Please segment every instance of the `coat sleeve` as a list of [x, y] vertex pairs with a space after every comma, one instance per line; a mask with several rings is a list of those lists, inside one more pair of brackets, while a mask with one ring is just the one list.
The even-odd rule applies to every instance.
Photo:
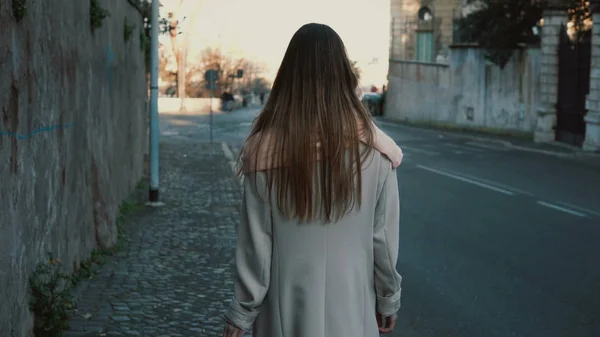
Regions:
[[386, 173], [377, 202], [375, 212], [374, 234], [373, 238], [374, 242], [375, 289], [377, 296], [377, 312], [386, 317], [394, 315], [400, 309], [401, 289], [401, 284], [402, 278], [396, 270], [396, 265], [398, 256], [399, 242], [399, 200], [398, 183], [396, 174], [396, 170], [390, 167]]
[[234, 297], [225, 316], [230, 323], [246, 331], [250, 330], [259, 312], [259, 308], [263, 301], [269, 287], [271, 264], [272, 246], [271, 210], [265, 192], [266, 186], [264, 173], [254, 173], [245, 176], [241, 209], [241, 218], [237, 232], [236, 265], [236, 275], [234, 291]]

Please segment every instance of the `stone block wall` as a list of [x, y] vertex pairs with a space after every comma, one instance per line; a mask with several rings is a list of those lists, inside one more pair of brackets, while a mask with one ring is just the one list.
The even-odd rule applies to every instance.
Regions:
[[[115, 220], [119, 205], [143, 175], [143, 156], [146, 144], [147, 114], [145, 110], [147, 95], [146, 73], [143, 52], [140, 45], [141, 14], [126, 0], [98, 0], [99, 5], [112, 13], [94, 33], [90, 27], [90, 0], [26, 0], [27, 10], [22, 20], [18, 23], [13, 14], [12, 1], [0, 1], [0, 158], [0, 337], [22, 337], [31, 335], [32, 319], [28, 306], [28, 277], [38, 262], [43, 261], [48, 251], [61, 259], [69, 272], [88, 258], [93, 248], [111, 246], [115, 242], [117, 234]], [[136, 26], [129, 40], [125, 40], [124, 32], [125, 20]]]

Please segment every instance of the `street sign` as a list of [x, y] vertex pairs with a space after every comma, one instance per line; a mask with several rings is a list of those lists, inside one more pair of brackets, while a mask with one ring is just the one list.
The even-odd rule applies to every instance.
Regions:
[[218, 81], [218, 71], [214, 69], [210, 69], [205, 72], [205, 79], [207, 83], [206, 86], [208, 90], [216, 90], [216, 86]]

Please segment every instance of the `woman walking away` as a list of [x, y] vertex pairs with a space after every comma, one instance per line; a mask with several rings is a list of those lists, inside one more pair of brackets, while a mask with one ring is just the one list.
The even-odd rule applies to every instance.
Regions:
[[302, 26], [291, 39], [265, 107], [254, 123], [252, 131], [243, 148], [241, 173], [244, 177], [244, 192], [237, 240], [235, 294], [228, 311], [223, 336], [243, 336], [251, 330], [254, 337], [376, 337], [393, 329], [400, 304], [401, 277], [395, 269], [398, 252], [399, 230], [399, 201], [396, 170], [402, 159], [402, 153], [393, 140], [375, 126], [356, 94], [358, 80], [347, 57], [344, 45], [337, 33], [326, 25], [312, 23]]

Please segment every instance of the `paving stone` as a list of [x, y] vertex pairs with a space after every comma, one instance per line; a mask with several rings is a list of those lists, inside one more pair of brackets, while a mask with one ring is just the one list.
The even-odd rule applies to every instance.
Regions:
[[130, 321], [130, 318], [127, 316], [111, 316], [111, 319], [117, 322], [123, 322]]
[[[200, 143], [181, 136], [177, 138], [162, 136], [161, 141], [161, 200], [167, 204], [159, 208], [147, 208], [127, 221], [125, 225], [126, 239], [120, 252], [109, 258], [97, 275], [78, 291], [79, 306], [77, 315], [72, 320], [72, 328], [66, 336], [80, 337], [86, 333], [106, 331], [105, 337], [140, 336], [203, 337], [220, 336], [223, 326], [223, 315], [232, 296], [234, 271], [235, 229], [239, 216], [239, 204], [241, 200], [241, 186], [234, 176], [220, 144]], [[87, 314], [91, 314], [91, 322], [81, 317]]]

